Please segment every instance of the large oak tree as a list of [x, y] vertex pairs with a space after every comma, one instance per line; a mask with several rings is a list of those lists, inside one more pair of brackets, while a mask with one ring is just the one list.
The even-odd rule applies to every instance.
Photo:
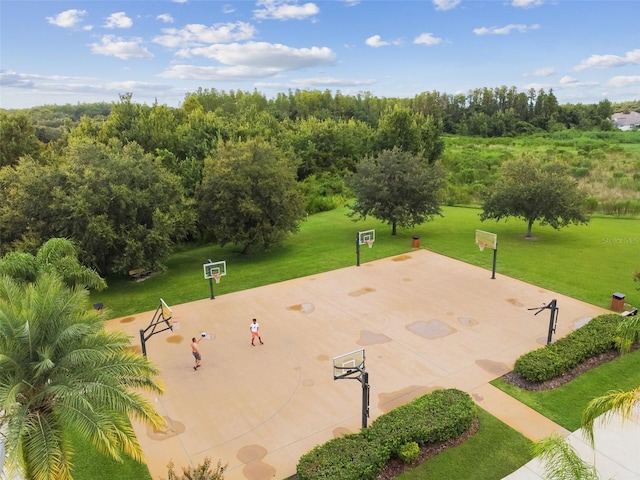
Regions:
[[589, 219], [586, 210], [586, 193], [580, 189], [576, 181], [570, 177], [565, 166], [556, 162], [545, 162], [533, 155], [525, 155], [519, 159], [505, 162], [501, 168], [501, 175], [492, 191], [490, 191], [484, 203], [480, 217], [482, 221], [492, 219], [497, 221], [510, 217], [521, 218], [527, 222], [527, 230], [526, 237], [531, 237], [532, 227], [537, 220], [542, 225], [549, 225], [555, 229], [574, 224], [588, 223]]
[[203, 181], [198, 192], [199, 226], [207, 232], [222, 246], [229, 244], [241, 246], [243, 254], [254, 248], [267, 248], [280, 243], [289, 233], [296, 232], [303, 213], [303, 198], [296, 177], [297, 165], [283, 151], [263, 140], [256, 139], [245, 142], [230, 142], [220, 145], [213, 156], [205, 160]]
[[354, 192], [356, 202], [350, 206], [354, 219], [363, 219], [370, 215], [391, 225], [392, 235], [396, 235], [397, 226], [408, 227], [423, 223], [441, 212], [438, 194], [444, 183], [444, 176], [438, 165], [428, 164], [422, 157], [396, 147], [390, 150], [385, 150], [375, 157], [366, 157], [357, 166], [357, 171], [347, 181]]

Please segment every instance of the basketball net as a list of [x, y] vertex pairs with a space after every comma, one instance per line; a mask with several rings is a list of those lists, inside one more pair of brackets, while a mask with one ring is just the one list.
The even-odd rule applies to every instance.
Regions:
[[367, 247], [372, 248], [374, 241], [370, 239], [367, 239], [366, 241], [365, 239], [365, 243], [369, 246]]
[[479, 248], [481, 252], [482, 252], [487, 245], [487, 244], [483, 242], [479, 242]]
[[213, 274], [213, 278], [214, 278], [216, 284], [218, 284], [220, 283], [221, 275], [216, 273], [217, 274]]

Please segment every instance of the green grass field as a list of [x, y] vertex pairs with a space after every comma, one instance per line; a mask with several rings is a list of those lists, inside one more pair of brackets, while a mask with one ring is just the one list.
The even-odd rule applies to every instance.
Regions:
[[109, 288], [103, 292], [91, 292], [92, 303], [103, 302], [111, 319], [156, 309], [162, 297], [170, 304], [179, 304], [210, 297], [209, 281], [203, 278], [203, 265], [208, 259], [227, 262], [228, 275], [213, 290], [218, 295], [355, 265], [355, 239], [357, 230], [376, 229], [376, 241], [372, 249], [361, 248], [361, 263], [411, 251], [412, 235], [420, 236], [421, 247], [472, 264], [491, 270], [492, 252], [486, 249], [482, 254], [474, 244], [475, 228], [498, 234], [497, 275], [507, 275], [603, 307], [609, 307], [613, 292], [625, 293], [629, 302], [640, 303], [640, 298], [632, 277], [634, 271], [640, 269], [640, 220], [602, 217], [594, 217], [588, 225], [571, 226], [560, 230], [534, 225], [533, 239], [525, 239], [526, 224], [516, 219], [500, 223], [479, 221], [479, 208], [443, 207], [443, 216], [413, 229], [399, 229], [397, 236], [390, 236], [391, 228], [371, 218], [354, 224], [347, 216], [345, 208], [313, 215], [303, 222], [298, 233], [290, 237], [283, 246], [255, 254], [243, 255], [232, 247], [204, 246], [175, 253], [167, 262], [167, 271], [138, 283], [128, 279], [108, 278]]

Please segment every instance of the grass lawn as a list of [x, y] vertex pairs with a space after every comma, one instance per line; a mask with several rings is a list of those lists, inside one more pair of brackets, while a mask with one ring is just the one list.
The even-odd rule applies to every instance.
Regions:
[[399, 476], [397, 480], [450, 479], [481, 480], [499, 480], [516, 470], [531, 459], [531, 450], [532, 442], [482, 409], [479, 409], [480, 428], [475, 435], [460, 445], [446, 450], [412, 470]]
[[82, 438], [76, 436], [71, 439], [75, 453], [73, 460], [72, 474], [75, 480], [122, 480], [126, 479], [137, 480], [151, 480], [151, 475], [146, 465], [135, 461], [128, 457], [124, 456], [122, 463], [114, 460], [98, 452], [92, 447], [87, 445]]
[[355, 237], [358, 230], [376, 229], [376, 241], [372, 249], [361, 248], [361, 263], [411, 251], [412, 235], [421, 236], [421, 247], [491, 270], [493, 251], [480, 252], [474, 244], [475, 228], [498, 234], [497, 276], [506, 275], [603, 307], [609, 307], [612, 293], [621, 291], [627, 295], [627, 301], [640, 303], [640, 299], [632, 278], [633, 272], [640, 268], [640, 220], [596, 217], [587, 225], [572, 226], [557, 231], [549, 227], [534, 226], [532, 239], [525, 239], [526, 224], [515, 219], [500, 223], [479, 221], [479, 208], [443, 207], [443, 216], [413, 229], [399, 229], [397, 236], [390, 236], [390, 227], [371, 218], [354, 224], [346, 215], [346, 208], [314, 215], [301, 224], [300, 232], [290, 237], [284, 245], [266, 252], [243, 255], [233, 247], [203, 246], [175, 253], [167, 262], [167, 271], [138, 283], [123, 278], [107, 278], [109, 288], [103, 292], [91, 292], [92, 303], [102, 302], [109, 311], [109, 318], [115, 318], [156, 309], [162, 297], [170, 304], [179, 304], [210, 297], [209, 282], [203, 278], [203, 265], [208, 259], [227, 262], [228, 274], [214, 290], [218, 295], [355, 265]]
[[627, 391], [640, 386], [640, 349], [636, 351], [613, 360], [581, 375], [565, 385], [552, 390], [533, 392], [521, 389], [505, 383], [502, 379], [496, 379], [490, 383], [572, 432], [580, 428], [580, 421], [583, 410], [592, 399], [613, 390], [620, 390]]

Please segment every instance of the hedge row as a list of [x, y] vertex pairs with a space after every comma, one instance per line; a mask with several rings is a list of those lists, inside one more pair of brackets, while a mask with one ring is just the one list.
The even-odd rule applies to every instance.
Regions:
[[297, 467], [297, 475], [300, 480], [374, 480], [393, 456], [399, 456], [406, 443], [415, 442], [420, 445], [444, 441], [459, 437], [471, 427], [477, 414], [476, 405], [468, 394], [456, 389], [438, 390], [418, 398], [379, 417], [366, 429], [357, 434], [351, 434], [331, 440], [315, 448], [300, 458]]
[[579, 364], [590, 358], [615, 348], [615, 341], [618, 326], [622, 317], [617, 314], [604, 314], [592, 319], [586, 324], [565, 337], [538, 349], [525, 354], [517, 359], [513, 371], [526, 380], [532, 382], [542, 382], [560, 376]]

